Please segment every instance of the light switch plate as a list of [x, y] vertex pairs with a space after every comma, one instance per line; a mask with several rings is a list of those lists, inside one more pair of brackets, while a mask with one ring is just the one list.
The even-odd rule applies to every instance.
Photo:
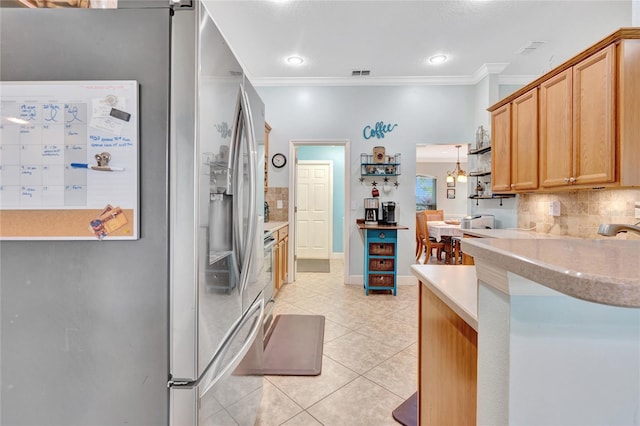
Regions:
[[283, 207], [283, 200], [277, 200], [277, 209], [282, 209]]
[[558, 201], [554, 201], [549, 203], [549, 208], [548, 212], [549, 216], [560, 216], [560, 202]]
[[636, 201], [635, 204], [635, 219], [640, 219], [640, 201]]

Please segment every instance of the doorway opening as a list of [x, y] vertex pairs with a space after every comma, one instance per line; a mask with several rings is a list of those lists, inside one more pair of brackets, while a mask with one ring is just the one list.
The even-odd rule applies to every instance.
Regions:
[[291, 282], [295, 281], [297, 272], [304, 272], [299, 268], [305, 264], [313, 271], [325, 271], [331, 259], [344, 258], [344, 282], [347, 284], [349, 255], [348, 227], [345, 222], [350, 196], [347, 176], [350, 176], [350, 142], [346, 140], [291, 140], [289, 150], [289, 158], [293, 159], [293, 166], [289, 175], [289, 230], [292, 249], [289, 252], [288, 274]]

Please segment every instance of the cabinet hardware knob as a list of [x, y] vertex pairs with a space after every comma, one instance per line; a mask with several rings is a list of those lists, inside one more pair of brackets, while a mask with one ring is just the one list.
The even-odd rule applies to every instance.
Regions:
[[576, 178], [575, 177], [571, 177], [569, 180], [570, 183], [574, 183], [576, 180]]

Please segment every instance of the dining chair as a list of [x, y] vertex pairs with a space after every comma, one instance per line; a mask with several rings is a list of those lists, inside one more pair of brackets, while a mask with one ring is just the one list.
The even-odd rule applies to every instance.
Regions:
[[442, 210], [424, 210], [423, 212], [427, 221], [444, 221], [444, 211]]
[[425, 246], [423, 241], [425, 233], [425, 218], [421, 210], [420, 212], [416, 212], [416, 250], [415, 254], [416, 258], [417, 263], [424, 252]]
[[[425, 259], [423, 263], [427, 264], [433, 254], [433, 250], [436, 249], [436, 256], [438, 260], [441, 260], [441, 256], [445, 249], [445, 243], [442, 241], [438, 242], [433, 238], [429, 238], [428, 228], [427, 211], [424, 211], [423, 214], [425, 218], [424, 223], [425, 238], [423, 240], [423, 244], [425, 245], [426, 251]], [[432, 220], [438, 220], [437, 218]]]

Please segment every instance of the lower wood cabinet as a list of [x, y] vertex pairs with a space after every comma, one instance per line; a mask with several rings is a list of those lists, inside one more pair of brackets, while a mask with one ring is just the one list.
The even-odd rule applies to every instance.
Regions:
[[281, 228], [277, 231], [277, 235], [275, 247], [275, 262], [274, 260], [275, 268], [275, 288], [280, 289], [287, 279], [288, 267], [288, 225]]
[[418, 373], [419, 389], [418, 396], [419, 424], [423, 426], [432, 425], [443, 426], [448, 425], [459, 426], [476, 425], [477, 376], [477, 357], [478, 339], [477, 332], [423, 284], [419, 283], [420, 288], [419, 355], [419, 369]]

